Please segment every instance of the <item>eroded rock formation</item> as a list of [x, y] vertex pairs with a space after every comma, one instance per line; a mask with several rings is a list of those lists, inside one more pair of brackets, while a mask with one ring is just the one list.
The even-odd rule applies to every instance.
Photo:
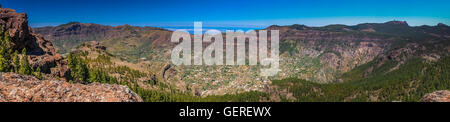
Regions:
[[[62, 56], [56, 53], [55, 49], [52, 44], [52, 43], [46, 40], [41, 36], [37, 34], [33, 33], [28, 25], [27, 15], [24, 13], [17, 13], [15, 10], [7, 8], [0, 8], [0, 30], [3, 32], [7, 31], [12, 40], [12, 48], [15, 50], [19, 50], [19, 51], [26, 47], [29, 61], [33, 68], [40, 67], [41, 71], [45, 73], [50, 73], [56, 76], [64, 77], [66, 73], [67, 69], [63, 60]], [[51, 69], [56, 67], [60, 67], [56, 71]]]

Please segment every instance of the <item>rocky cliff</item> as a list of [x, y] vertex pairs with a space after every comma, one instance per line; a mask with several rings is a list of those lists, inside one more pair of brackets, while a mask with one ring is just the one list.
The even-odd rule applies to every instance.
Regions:
[[93, 83], [88, 85], [80, 84], [70, 84], [70, 83], [58, 80], [40, 80], [30, 76], [19, 75], [14, 73], [0, 73], [0, 102], [142, 102], [142, 98], [125, 86], [115, 84], [113, 85], [109, 84], [105, 84]]
[[[7, 8], [0, 8], [0, 28], [2, 32], [7, 32], [12, 40], [12, 48], [19, 51], [26, 47], [28, 59], [33, 68], [40, 67], [41, 71], [45, 73], [50, 73], [56, 76], [64, 76], [67, 70], [65, 66], [61, 56], [56, 52], [54, 47], [53, 47], [52, 43], [46, 40], [41, 36], [37, 34], [33, 33], [28, 25], [27, 15], [24, 13], [17, 13], [15, 10]], [[54, 70], [51, 69], [59, 66], [60, 69]]]
[[87, 85], [83, 84], [73, 84], [57, 79], [58, 77], [62, 78], [68, 75], [67, 61], [65, 61], [61, 55], [56, 52], [51, 42], [46, 40], [38, 34], [35, 34], [28, 25], [27, 15], [23, 13], [17, 13], [15, 10], [6, 8], [0, 8], [0, 33], [9, 35], [11, 42], [11, 48], [14, 50], [21, 50], [25, 48], [27, 49], [26, 56], [33, 69], [41, 68], [41, 72], [45, 74], [45, 80], [40, 80], [34, 77], [25, 75], [21, 75], [13, 73], [0, 73], [0, 102], [141, 102], [142, 100], [138, 95], [125, 86], [108, 84], [92, 83]]
[[[61, 25], [54, 27], [50, 27], [34, 28], [33, 30], [52, 42], [57, 47], [57, 51], [62, 54], [69, 52], [77, 46], [85, 42], [90, 41], [100, 41], [106, 44], [113, 46], [129, 48], [129, 46], [140, 46], [145, 45], [152, 46], [151, 42], [160, 43], [168, 43], [171, 41], [168, 41], [171, 32], [160, 28], [152, 27], [139, 27], [127, 25], [117, 26], [109, 26], [90, 23], [71, 22], [66, 24]], [[168, 42], [158, 42], [158, 40], [166, 41]], [[122, 41], [118, 42], [115, 41]]]

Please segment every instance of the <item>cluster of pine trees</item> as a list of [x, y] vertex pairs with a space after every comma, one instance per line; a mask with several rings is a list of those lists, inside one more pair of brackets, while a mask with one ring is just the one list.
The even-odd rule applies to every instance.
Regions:
[[79, 55], [71, 53], [69, 53], [69, 54], [67, 57], [68, 62], [68, 66], [70, 70], [70, 75], [71, 76], [67, 77], [67, 81], [71, 82], [71, 83], [75, 82], [82, 83], [88, 83], [89, 76], [88, 67], [86, 63]]
[[[232, 95], [211, 96], [203, 97], [195, 96], [185, 93], [183, 93], [171, 88], [170, 85], [163, 83], [156, 83], [156, 81], [152, 81], [151, 85], [159, 85], [158, 87], [166, 90], [150, 90], [143, 88], [138, 85], [138, 78], [144, 77], [148, 75], [148, 74], [130, 68], [126, 66], [113, 66], [113, 63], [108, 59], [110, 59], [108, 55], [100, 55], [94, 59], [88, 59], [88, 52], [80, 52], [78, 53], [71, 53], [66, 57], [68, 60], [68, 65], [70, 69], [70, 75], [67, 81], [71, 82], [84, 83], [86, 84], [96, 82], [104, 83], [125, 85], [135, 92], [140, 96], [147, 102], [179, 102], [194, 101], [198, 102], [229, 101], [238, 101], [257, 102], [263, 100], [260, 98], [269, 98], [268, 94], [259, 92], [248, 92], [240, 94]], [[119, 80], [115, 77], [109, 75], [111, 74], [121, 74], [117, 77], [121, 79]], [[169, 89], [170, 92], [165, 91]]]
[[[280, 80], [273, 80], [272, 85], [278, 86], [279, 89], [285, 89], [294, 95], [295, 100], [286, 98], [286, 96], [280, 96], [281, 101], [298, 102], [334, 102], [351, 101], [356, 102], [379, 101], [419, 101], [426, 93], [430, 93], [439, 90], [446, 90], [450, 89], [450, 72], [446, 69], [450, 69], [450, 57], [444, 57], [436, 62], [426, 62], [419, 58], [412, 59], [398, 69], [387, 73], [397, 62], [389, 62], [380, 67], [380, 71], [375, 71], [369, 76], [361, 78], [363, 71], [369, 66], [362, 66], [361, 69], [357, 68], [343, 75], [346, 82], [342, 83], [321, 84], [305, 80], [294, 78], [288, 78]], [[230, 95], [199, 97], [188, 94], [167, 92], [162, 91], [148, 90], [141, 88], [134, 88], [135, 92], [141, 96], [146, 102], [219, 102], [217, 101], [227, 102], [231, 101], [236, 102], [247, 102], [270, 101], [269, 97], [272, 94], [260, 92], [247, 92], [238, 94]], [[373, 63], [369, 63], [366, 65], [373, 65]]]
[[[369, 76], [361, 78], [363, 71], [369, 67], [361, 69], [355, 68], [356, 72], [351, 71], [343, 75], [344, 83], [319, 84], [304, 80], [293, 78], [289, 78], [281, 80], [275, 80], [271, 83], [280, 87], [278, 88], [286, 89], [293, 94], [297, 102], [301, 102], [336, 101], [334, 102], [349, 101], [358, 102], [365, 101], [410, 101], [408, 102], [419, 101], [425, 94], [440, 90], [446, 90], [450, 89], [450, 72], [447, 71], [450, 69], [450, 57], [444, 57], [436, 62], [426, 62], [419, 58], [412, 59], [406, 63], [402, 65], [399, 69], [389, 72], [389, 67], [381, 71], [374, 71]], [[391, 67], [395, 63], [386, 63], [379, 68], [383, 69], [384, 65]], [[282, 99], [285, 101], [291, 101], [293, 100]]]
[[70, 53], [67, 57], [68, 62], [68, 66], [70, 69], [70, 76], [65, 79], [71, 83], [75, 83], [73, 82], [88, 84], [88, 83], [97, 82], [103, 83], [118, 84], [118, 82], [116, 78], [109, 76], [109, 75], [104, 69], [96, 67], [89, 67], [88, 62], [84, 59], [87, 59], [87, 57], [82, 58], [81, 56], [86, 56], [86, 54], [80, 54]]
[[24, 75], [33, 75], [40, 79], [42, 78], [41, 72], [39, 67], [38, 66], [34, 72], [34, 70], [29, 63], [26, 54], [27, 53], [26, 48], [23, 48], [21, 54], [21, 58], [19, 58], [18, 50], [14, 50], [11, 43], [12, 39], [9, 35], [8, 31], [1, 31], [0, 34], [0, 72], [15, 72]]
[[89, 82], [97, 82], [104, 83], [115, 84], [119, 84], [118, 80], [116, 78], [109, 76], [107, 72], [100, 68], [91, 68], [93, 69], [89, 70]]
[[266, 93], [253, 91], [236, 94], [214, 95], [212, 95], [204, 97], [199, 96], [195, 96], [185, 93], [168, 92], [152, 90], [148, 90], [143, 88], [138, 87], [132, 89], [146, 102], [256, 102], [267, 101], [270, 96], [270, 95]]

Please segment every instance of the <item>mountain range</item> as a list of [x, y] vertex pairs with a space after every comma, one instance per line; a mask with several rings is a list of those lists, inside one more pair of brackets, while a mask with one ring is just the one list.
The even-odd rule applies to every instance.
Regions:
[[[435, 26], [410, 26], [404, 21], [391, 21], [384, 23], [365, 23], [351, 26], [343, 25], [331, 25], [320, 27], [311, 27], [304, 25], [292, 25], [284, 26], [272, 25], [263, 30], [280, 30], [280, 71], [277, 76], [267, 77], [259, 75], [260, 66], [176, 66], [171, 63], [170, 56], [171, 49], [177, 44], [170, 42], [172, 31], [155, 27], [143, 27], [126, 25], [120, 26], [111, 26], [89, 23], [73, 22], [57, 26], [52, 26], [28, 29], [25, 15], [17, 14], [19, 19], [10, 19], [2, 23], [4, 30], [9, 30], [15, 49], [19, 50], [25, 48], [30, 49], [29, 58], [30, 62], [48, 61], [52, 63], [31, 63], [34, 68], [41, 67], [44, 73], [54, 75], [45, 75], [50, 79], [56, 77], [63, 81], [78, 84], [90, 84], [94, 82], [99, 82], [105, 84], [117, 84], [127, 86], [141, 97], [145, 101], [419, 101], [425, 94], [440, 90], [450, 90], [450, 56], [450, 27], [444, 24], [439, 24]], [[50, 56], [55, 58], [34, 58], [34, 56]], [[2, 9], [2, 12], [6, 11], [11, 9]], [[35, 41], [40, 48], [34, 45]], [[7, 24], [12, 22], [20, 24]]]

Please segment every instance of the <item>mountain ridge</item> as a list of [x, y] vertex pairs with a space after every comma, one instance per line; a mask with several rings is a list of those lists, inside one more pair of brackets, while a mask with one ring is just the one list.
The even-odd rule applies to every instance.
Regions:
[[[71, 77], [75, 69], [69, 69], [67, 61], [55, 50], [51, 42], [44, 39], [41, 35], [34, 33], [28, 25], [28, 18], [26, 14], [22, 13], [17, 13], [14, 9], [0, 8], [0, 32], [1, 36], [0, 41], [1, 52], [0, 57], [1, 61], [0, 84], [0, 101], [3, 102], [141, 102], [142, 100], [138, 95], [125, 86], [116, 84], [114, 85], [94, 83], [90, 84], [71, 83], [65, 79]], [[18, 54], [18, 50], [22, 50], [22, 54]]]
[[[345, 78], [341, 78], [345, 73], [350, 71], [367, 63], [373, 63], [372, 68], [366, 69], [361, 77], [371, 76], [369, 75], [385, 64], [391, 62], [398, 62], [389, 69], [396, 70], [411, 59], [417, 57], [429, 60], [439, 60], [440, 57], [448, 56], [448, 52], [444, 51], [450, 49], [446, 40], [450, 39], [449, 27], [441, 24], [434, 26], [409, 26], [407, 22], [403, 21], [390, 21], [383, 23], [364, 23], [350, 26], [344, 25], [329, 25], [321, 27], [311, 27], [296, 24], [287, 26], [281, 26], [273, 25], [265, 28], [269, 30], [280, 30], [280, 67], [282, 70], [277, 76], [267, 79], [243, 73], [234, 74], [234, 78], [224, 75], [222, 69], [229, 69], [229, 71], [240, 72], [246, 69], [258, 69], [255, 67], [223, 67], [219, 66], [209, 67], [187, 67], [171, 66], [173, 73], [170, 78], [158, 78], [167, 80], [178, 89], [190, 89], [196, 94], [203, 95], [226, 94], [239, 89], [246, 92], [250, 89], [258, 91], [265, 90], [261, 87], [256, 86], [267, 86], [268, 81], [293, 77], [321, 83], [345, 82]], [[163, 34], [158, 34], [157, 30], [147, 30], [150, 34], [140, 31], [142, 27], [135, 27], [128, 31], [138, 33], [124, 33], [125, 36], [111, 39], [99, 40], [91, 40], [81, 37], [87, 41], [97, 41], [107, 47], [107, 52], [129, 61], [138, 61], [142, 60], [148, 63], [151, 72], [157, 74], [166, 67], [169, 61], [171, 44], [169, 39], [171, 31], [164, 31]], [[209, 83], [195, 80], [199, 78], [204, 78], [205, 80], [220, 81], [217, 85], [208, 85]], [[40, 28], [35, 28], [37, 34], [44, 30]], [[250, 88], [240, 88], [241, 85], [248, 86]], [[78, 34], [68, 34], [76, 38]], [[213, 71], [206, 74], [202, 70]], [[136, 45], [134, 46], [123, 46], [125, 45]], [[194, 83], [203, 85], [192, 85]], [[257, 70], [251, 70], [252, 73]], [[129, 54], [136, 54], [135, 56]]]

